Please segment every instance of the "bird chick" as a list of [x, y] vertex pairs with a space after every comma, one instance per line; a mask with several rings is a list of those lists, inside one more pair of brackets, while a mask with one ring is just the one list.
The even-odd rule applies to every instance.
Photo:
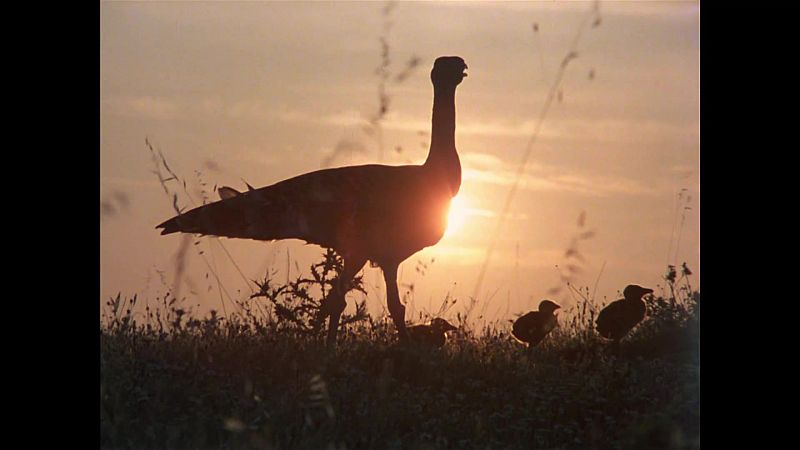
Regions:
[[654, 290], [636, 285], [628, 285], [623, 292], [624, 298], [611, 303], [601, 310], [596, 321], [596, 328], [600, 335], [605, 338], [610, 339], [617, 343], [633, 328], [644, 319], [646, 311], [646, 306], [642, 298], [644, 295], [651, 294]]
[[514, 322], [512, 329], [512, 334], [519, 342], [524, 343], [531, 347], [535, 346], [541, 342], [546, 335], [556, 327], [557, 321], [554, 312], [561, 307], [552, 301], [544, 299], [540, 302], [538, 311], [532, 311], [522, 316]]
[[407, 328], [410, 340], [416, 343], [437, 348], [441, 348], [446, 343], [446, 333], [458, 329], [443, 318], [435, 318], [428, 324], [415, 325]]

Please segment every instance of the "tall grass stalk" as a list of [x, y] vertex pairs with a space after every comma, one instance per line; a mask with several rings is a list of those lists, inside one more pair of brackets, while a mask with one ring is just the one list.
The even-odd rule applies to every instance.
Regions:
[[532, 153], [533, 147], [537, 140], [546, 116], [557, 93], [569, 62], [578, 56], [577, 48], [584, 30], [591, 20], [593, 27], [600, 25], [600, 20], [598, 2], [595, 1], [590, 12], [586, 14], [575, 35], [567, 53], [562, 60], [550, 89], [538, 117], [534, 131], [526, 146], [522, 159], [518, 165], [514, 181], [498, 216], [497, 223], [491, 236], [491, 240], [487, 248], [486, 255], [477, 278], [473, 296], [477, 298], [494, 251], [503, 226], [507, 218], [512, 203], [517, 191], [529, 159]]

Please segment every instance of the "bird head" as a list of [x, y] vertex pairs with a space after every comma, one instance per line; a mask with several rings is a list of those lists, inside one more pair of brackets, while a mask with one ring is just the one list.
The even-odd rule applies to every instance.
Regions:
[[539, 311], [545, 313], [552, 314], [556, 309], [560, 309], [561, 307], [557, 304], [549, 300], [544, 300], [540, 301], [539, 307]]
[[442, 332], [452, 331], [457, 329], [457, 328], [444, 319], [436, 318], [431, 321], [431, 327]]
[[467, 75], [464, 71], [468, 67], [462, 58], [454, 56], [444, 56], [436, 59], [431, 74], [431, 79], [434, 85], [439, 86], [457, 86]]
[[623, 296], [627, 299], [638, 300], [642, 298], [643, 296], [654, 292], [653, 290], [648, 288], [644, 288], [638, 285], [628, 285], [623, 292]]

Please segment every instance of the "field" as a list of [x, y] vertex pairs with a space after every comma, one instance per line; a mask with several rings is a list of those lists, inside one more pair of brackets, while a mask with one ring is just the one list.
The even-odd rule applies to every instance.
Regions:
[[144, 320], [131, 315], [136, 299], [111, 299], [100, 326], [101, 361], [101, 448], [114, 449], [354, 449], [391, 448], [430, 449], [461, 448], [499, 449], [568, 448], [699, 448], [699, 293], [681, 287], [647, 299], [649, 317], [615, 348], [597, 336], [591, 325], [600, 306], [587, 298], [559, 315], [559, 326], [538, 347], [528, 350], [508, 335], [509, 323], [474, 330], [459, 316], [452, 320], [460, 325], [441, 350], [398, 345], [389, 319], [369, 317], [364, 310], [351, 317], [335, 349], [328, 350], [319, 336], [307, 330], [302, 305], [315, 307], [314, 297], [298, 298], [296, 290], [274, 289], [267, 300], [278, 314], [258, 316], [252, 306], [257, 299], [243, 301], [246, 313], [225, 320], [213, 315], [198, 320], [164, 299], [159, 307], [147, 307]]

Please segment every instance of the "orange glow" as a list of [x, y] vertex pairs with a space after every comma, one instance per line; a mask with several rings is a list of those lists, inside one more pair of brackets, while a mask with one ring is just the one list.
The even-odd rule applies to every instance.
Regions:
[[458, 195], [453, 198], [451, 202], [447, 220], [447, 228], [444, 235], [444, 238], [449, 238], [456, 234], [464, 225], [467, 219], [467, 202], [465, 201], [463, 196]]

